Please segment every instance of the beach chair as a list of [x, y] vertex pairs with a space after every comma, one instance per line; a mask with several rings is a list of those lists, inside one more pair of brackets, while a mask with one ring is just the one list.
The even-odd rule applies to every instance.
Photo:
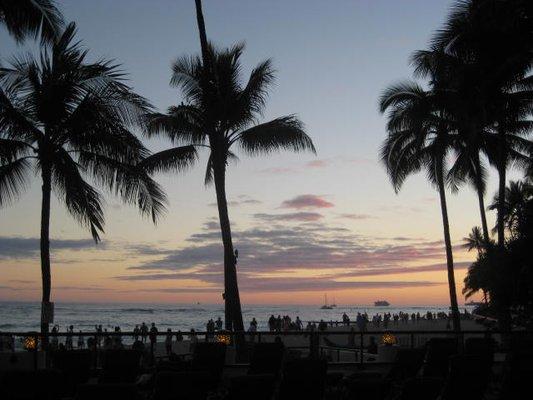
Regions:
[[284, 357], [285, 349], [283, 343], [273, 342], [275, 343], [258, 343], [253, 346], [248, 373], [249, 375], [254, 374], [272, 374], [276, 376], [279, 375]]
[[106, 383], [100, 384], [85, 384], [79, 386], [76, 395], [75, 400], [140, 400], [140, 397], [136, 385], [126, 383], [114, 384]]
[[29, 371], [5, 371], [0, 378], [0, 398], [3, 400], [55, 400], [64, 397], [63, 377], [60, 371], [52, 369]]
[[253, 375], [247, 375], [234, 377], [230, 379], [229, 383], [227, 400], [271, 400], [275, 390], [276, 378], [273, 374], [257, 374]]
[[423, 370], [423, 377], [437, 377], [444, 378], [447, 376], [449, 368], [449, 358], [457, 353], [457, 340], [454, 338], [432, 338], [428, 341], [425, 359], [425, 364]]
[[212, 380], [211, 374], [206, 371], [189, 371], [185, 372], [167, 371], [161, 371], [156, 374], [155, 378], [154, 387], [153, 400], [204, 400], [207, 396], [211, 388], [209, 387]]
[[64, 388], [65, 394], [70, 395], [74, 394], [78, 385], [85, 383], [89, 380], [92, 375], [93, 359], [93, 353], [89, 350], [77, 350], [73, 351], [55, 351], [50, 354], [52, 367], [62, 372], [64, 383]]
[[483, 399], [490, 379], [492, 363], [488, 363], [485, 355], [480, 356], [476, 355], [458, 355], [450, 357], [450, 366], [448, 375], [444, 384], [440, 399], [445, 400], [479, 400]]
[[327, 374], [327, 360], [301, 359], [288, 362], [284, 365], [282, 373], [282, 378], [279, 389], [278, 396], [278, 400], [292, 400], [298, 398], [302, 398], [308, 400], [319, 400], [323, 398], [326, 384]]
[[134, 383], [140, 373], [140, 363], [142, 354], [138, 351], [134, 350], [108, 350], [103, 353], [102, 370], [99, 377], [99, 383]]

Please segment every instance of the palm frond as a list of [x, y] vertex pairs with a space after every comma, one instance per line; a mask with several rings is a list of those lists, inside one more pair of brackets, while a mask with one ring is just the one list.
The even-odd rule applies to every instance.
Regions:
[[181, 105], [173, 107], [170, 107], [167, 114], [155, 113], [150, 113], [145, 116], [146, 135], [150, 137], [160, 133], [164, 133], [169, 138], [173, 144], [203, 144], [206, 140], [207, 134], [203, 131], [202, 122], [202, 116], [201, 112], [196, 106]]
[[147, 172], [137, 164], [130, 164], [96, 153], [85, 151], [78, 151], [78, 162], [93, 179], [98, 184], [104, 187], [112, 193], [121, 198], [125, 203], [136, 205], [140, 211], [142, 215], [149, 215], [153, 221], [155, 223], [165, 210], [166, 197], [162, 189], [154, 180], [150, 178]]
[[89, 228], [95, 242], [100, 242], [100, 233], [103, 233], [104, 219], [104, 215], [101, 196], [91, 185], [84, 180], [80, 172], [80, 167], [70, 156], [66, 151], [60, 151], [56, 153], [52, 163], [52, 178], [53, 188], [56, 193], [58, 198], [63, 201], [70, 214], [83, 226]]
[[179, 172], [189, 167], [196, 162], [198, 155], [194, 146], [181, 146], [183, 147], [172, 148], [158, 152], [147, 157], [140, 162], [138, 166], [149, 174], [160, 172], [170, 172], [168, 171]]
[[26, 158], [20, 158], [9, 162], [0, 162], [0, 207], [10, 204], [17, 199], [27, 186], [28, 176], [30, 165]]
[[8, 31], [18, 42], [29, 36], [33, 36], [36, 40], [40, 35], [42, 44], [53, 41], [59, 35], [63, 22], [63, 18], [54, 0], [18, 0], [14, 1], [6, 0], [0, 1], [0, 23], [4, 23]]
[[315, 148], [311, 139], [305, 132], [302, 123], [294, 116], [285, 116], [273, 120], [253, 127], [241, 132], [233, 141], [237, 141], [241, 148], [249, 154], [267, 154], [275, 151], [288, 150], [296, 152], [309, 151], [316, 154]]

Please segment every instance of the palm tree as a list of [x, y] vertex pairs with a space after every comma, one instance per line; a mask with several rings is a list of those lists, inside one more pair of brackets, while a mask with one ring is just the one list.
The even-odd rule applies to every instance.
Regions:
[[462, 59], [473, 65], [476, 73], [471, 75], [469, 84], [475, 89], [476, 96], [475, 100], [485, 111], [485, 128], [492, 129], [498, 143], [492, 150], [491, 162], [496, 166], [499, 178], [497, 227], [499, 248], [503, 250], [505, 240], [504, 201], [507, 167], [517, 158], [522, 161], [522, 154], [512, 154], [516, 150], [510, 142], [513, 136], [522, 136], [531, 130], [531, 121], [527, 121], [532, 109], [531, 105], [533, 97], [531, 70], [533, 58], [530, 47], [533, 36], [533, 11], [529, 0], [469, 0], [456, 2], [444, 27], [435, 34], [433, 40], [434, 46], [445, 49], [447, 53]]
[[250, 155], [267, 154], [278, 150], [315, 151], [312, 141], [304, 131], [302, 123], [293, 115], [283, 116], [267, 122], [256, 124], [265, 106], [267, 91], [274, 79], [274, 73], [270, 59], [260, 63], [251, 73], [247, 82], [242, 84], [240, 59], [244, 48], [244, 44], [238, 44], [229, 49], [218, 50], [210, 44], [207, 49], [208, 57], [212, 64], [208, 72], [200, 57], [181, 57], [174, 62], [171, 85], [181, 89], [186, 103], [170, 107], [166, 114], [154, 113], [148, 116], [147, 131], [149, 136], [164, 133], [176, 147], [154, 154], [145, 161], [153, 166], [147, 171], [180, 169], [196, 158], [197, 150], [205, 148], [209, 153], [205, 178], [206, 185], [214, 181], [224, 252], [224, 295], [226, 307], [226, 329], [244, 330], [236, 273], [236, 256], [233, 245], [226, 196], [226, 174], [228, 162], [236, 158], [232, 148], [239, 146], [242, 151]]
[[464, 242], [464, 246], [468, 251], [475, 250], [479, 253], [478, 254], [482, 253], [486, 246], [485, 238], [481, 231], [479, 227], [475, 226], [477, 227], [472, 228], [471, 234], [469, 233], [468, 237], [463, 238]]
[[453, 140], [452, 134], [449, 130], [446, 115], [440, 107], [438, 95], [434, 92], [425, 90], [415, 82], [406, 82], [391, 86], [385, 90], [380, 99], [380, 110], [383, 114], [388, 111], [388, 121], [387, 126], [388, 136], [381, 149], [381, 157], [396, 192], [400, 190], [405, 179], [410, 175], [424, 169], [430, 182], [436, 187], [439, 193], [442, 217], [447, 263], [448, 279], [454, 330], [460, 331], [460, 319], [458, 307], [454, 273], [453, 258], [446, 200], [446, 168], [445, 161]]
[[[512, 239], [519, 233], [519, 228], [524, 225], [524, 221], [526, 220], [528, 203], [531, 199], [533, 195], [533, 189], [529, 183], [520, 181], [510, 181], [505, 190], [503, 219], [506, 227], [510, 233]], [[499, 201], [498, 194], [496, 194], [492, 203], [489, 207], [490, 210], [497, 210]]]
[[484, 128], [485, 114], [476, 97], [479, 95], [476, 87], [471, 84], [473, 77], [479, 72], [467, 62], [458, 57], [447, 53], [445, 49], [433, 46], [430, 50], [421, 50], [414, 53], [411, 62], [415, 69], [415, 76], [418, 77], [431, 79], [432, 89], [439, 94], [441, 106], [447, 110], [448, 124], [454, 127], [458, 134], [454, 136], [453, 147], [455, 155], [455, 160], [449, 171], [449, 177], [452, 189], [458, 190], [459, 186], [466, 182], [472, 185], [477, 194], [483, 235], [486, 242], [490, 240], [485, 207], [484, 198], [486, 187], [487, 170], [481, 154], [486, 152], [492, 137]]
[[[49, 311], [51, 290], [50, 249], [49, 236], [51, 195], [52, 189], [74, 218], [90, 231], [97, 243], [104, 228], [104, 214], [101, 195], [85, 178], [91, 178], [97, 184], [117, 195], [124, 201], [138, 206], [142, 213], [150, 215], [154, 221], [163, 210], [165, 197], [159, 186], [137, 165], [149, 153], [131, 131], [130, 127], [140, 122], [142, 117], [149, 109], [147, 102], [123, 82], [124, 74], [110, 61], [88, 63], [86, 59], [87, 51], [74, 42], [75, 26], [72, 22], [52, 45], [43, 49], [39, 58], [15, 58], [10, 65], [0, 69], [0, 206], [4, 206], [20, 197], [33, 170], [39, 171], [42, 183], [41, 234], [40, 244], [43, 294], [42, 298], [43, 316]], [[48, 332], [48, 319], [42, 318], [41, 327], [43, 332]]]
[[19, 42], [29, 36], [37, 38], [40, 34], [42, 43], [53, 41], [59, 34], [63, 25], [63, 19], [61, 14], [56, 5], [54, 0], [0, 0], [0, 24], [3, 24], [11, 35]]

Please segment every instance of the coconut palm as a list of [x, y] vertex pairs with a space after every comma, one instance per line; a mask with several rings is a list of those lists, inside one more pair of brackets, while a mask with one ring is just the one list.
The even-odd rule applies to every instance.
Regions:
[[[10, 65], [0, 68], [0, 206], [4, 206], [18, 198], [26, 187], [32, 173], [36, 171], [40, 176], [42, 184], [41, 229], [40, 249], [43, 293], [42, 292], [43, 315], [47, 313], [50, 306], [51, 284], [49, 229], [50, 225], [51, 191], [65, 205], [69, 213], [83, 226], [89, 229], [97, 243], [104, 228], [104, 214], [101, 195], [87, 179], [117, 195], [124, 201], [138, 206], [143, 214], [150, 215], [154, 221], [164, 208], [164, 194], [158, 185], [141, 169], [136, 166], [149, 153], [130, 130], [150, 108], [147, 102], [123, 82], [124, 76], [117, 66], [108, 61], [89, 63], [86, 59], [87, 51], [74, 41], [76, 27], [72, 22], [52, 45], [43, 49], [39, 58], [29, 56], [14, 59]], [[45, 317], [41, 323], [43, 332], [48, 331], [48, 323]]]
[[533, 39], [533, 9], [529, 0], [470, 0], [456, 2], [444, 27], [435, 34], [432, 41], [435, 46], [474, 65], [475, 74], [471, 75], [469, 84], [475, 89], [476, 101], [481, 104], [485, 111], [485, 127], [493, 130], [498, 140], [498, 144], [492, 151], [491, 162], [496, 166], [499, 178], [498, 191], [499, 202], [497, 220], [498, 244], [502, 250], [505, 242], [504, 202], [507, 168], [517, 158], [523, 160], [522, 154], [514, 154], [509, 139], [518, 134], [523, 135], [531, 130], [531, 122], [527, 120], [531, 113], [531, 102], [533, 98], [531, 68], [533, 57], [530, 46]]
[[476, 76], [478, 72], [474, 66], [459, 57], [449, 54], [442, 48], [433, 47], [429, 50], [421, 50], [414, 53], [411, 62], [415, 69], [415, 76], [431, 80], [433, 90], [439, 93], [441, 107], [446, 109], [449, 120], [448, 125], [453, 125], [458, 134], [454, 137], [453, 148], [455, 155], [455, 160], [449, 171], [449, 177], [452, 188], [458, 190], [459, 186], [465, 182], [470, 184], [477, 193], [483, 235], [486, 242], [490, 240], [485, 207], [484, 197], [486, 188], [487, 170], [485, 163], [482, 157], [490, 146], [487, 142], [495, 141], [493, 136], [484, 129], [486, 119], [485, 110], [477, 99], [479, 95], [477, 88], [472, 85], [472, 76]]
[[469, 251], [473, 250], [475, 249], [479, 254], [483, 252], [486, 246], [485, 238], [480, 228], [476, 226], [472, 230], [467, 237], [463, 238], [464, 243], [464, 247]]
[[11, 35], [19, 42], [29, 36], [38, 38], [40, 33], [42, 43], [49, 42], [55, 39], [60, 32], [63, 25], [63, 19], [61, 14], [56, 5], [54, 0], [0, 0], [0, 24], [3, 24]]
[[[526, 220], [528, 209], [528, 203], [533, 196], [533, 188], [529, 183], [520, 181], [510, 181], [505, 190], [504, 205], [504, 219], [505, 225], [513, 239], [519, 232], [519, 228], [524, 225], [524, 221]], [[490, 210], [497, 210], [499, 201], [498, 193], [494, 197], [493, 203], [489, 207]]]
[[145, 161], [153, 166], [148, 171], [178, 169], [196, 158], [197, 150], [204, 149], [208, 150], [208, 158], [205, 179], [206, 184], [213, 182], [215, 187], [224, 251], [224, 293], [226, 305], [226, 328], [242, 331], [243, 327], [236, 271], [236, 257], [233, 246], [226, 194], [226, 175], [228, 162], [237, 157], [232, 150], [237, 146], [245, 153], [251, 155], [268, 154], [279, 150], [306, 151], [315, 151], [312, 141], [305, 132], [302, 124], [294, 115], [284, 116], [257, 125], [257, 122], [265, 106], [267, 91], [274, 79], [274, 72], [270, 60], [266, 60], [253, 69], [247, 82], [242, 83], [240, 59], [244, 48], [244, 44], [239, 44], [221, 51], [209, 44], [207, 51], [212, 64], [208, 71], [199, 56], [178, 58], [174, 63], [171, 85], [181, 89], [185, 103], [170, 107], [166, 114], [156, 113], [149, 115], [147, 125], [148, 136], [163, 134], [172, 142], [175, 147], [153, 155]]
[[380, 99], [380, 109], [382, 113], [388, 112], [388, 121], [387, 126], [388, 136], [381, 149], [381, 157], [396, 192], [400, 190], [406, 178], [412, 174], [424, 170], [429, 180], [437, 189], [439, 193], [443, 225], [451, 308], [453, 317], [453, 325], [455, 330], [460, 330], [460, 322], [455, 282], [452, 248], [449, 226], [446, 198], [446, 158], [453, 141], [452, 133], [449, 129], [447, 116], [440, 107], [440, 101], [437, 94], [431, 91], [426, 91], [419, 85], [413, 82], [404, 82], [387, 88], [383, 93]]

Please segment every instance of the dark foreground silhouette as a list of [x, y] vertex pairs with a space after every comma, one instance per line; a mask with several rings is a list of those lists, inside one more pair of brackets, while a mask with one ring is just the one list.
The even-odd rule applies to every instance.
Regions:
[[449, 336], [432, 338], [422, 347], [398, 348], [394, 360], [386, 363], [335, 363], [325, 354], [314, 354], [298, 348], [286, 348], [280, 336], [270, 343], [248, 343], [248, 363], [228, 365], [226, 360], [233, 348], [222, 341], [198, 342], [190, 354], [178, 356], [172, 352], [169, 356], [154, 358], [143, 342], [138, 342], [130, 349], [96, 351], [92, 349], [78, 350], [56, 350], [50, 353], [49, 367], [29, 371], [9, 370], [0, 373], [0, 399], [56, 399], [73, 398], [82, 400], [105, 399], [154, 399], [158, 400], [185, 399], [401, 399], [409, 400], [418, 399], [514, 399], [527, 392], [533, 368], [533, 338], [522, 334], [514, 337], [504, 346], [487, 337], [468, 338], [464, 341]]

